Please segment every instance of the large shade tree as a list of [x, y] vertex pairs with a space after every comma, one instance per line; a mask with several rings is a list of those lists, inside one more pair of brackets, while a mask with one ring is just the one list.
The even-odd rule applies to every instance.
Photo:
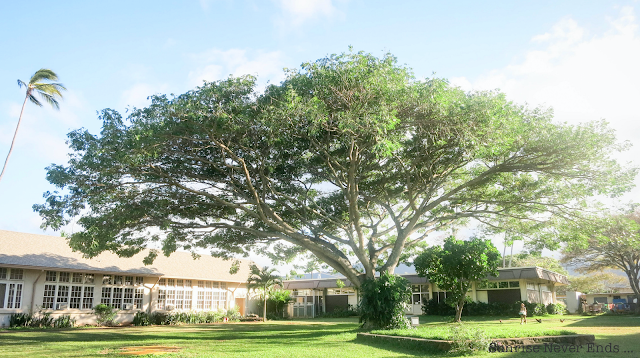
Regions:
[[58, 80], [58, 76], [51, 69], [40, 69], [31, 77], [28, 84], [21, 80], [17, 80], [19, 87], [25, 87], [26, 90], [25, 97], [11, 144], [0, 175], [1, 180], [7, 167], [8, 162], [13, 150], [22, 119], [25, 107], [28, 101], [38, 106], [43, 107], [42, 101], [47, 102], [55, 109], [59, 109], [59, 104], [58, 99], [63, 97], [61, 91], [66, 89], [61, 83], [53, 82]]
[[432, 233], [468, 219], [489, 220], [494, 217], [537, 218], [549, 213], [568, 216], [580, 209], [582, 200], [595, 194], [617, 194], [628, 189], [634, 173], [619, 166], [609, 155], [625, 147], [617, 143], [613, 132], [603, 121], [574, 125], [553, 123], [551, 111], [527, 108], [510, 102], [499, 92], [465, 92], [440, 79], [416, 80], [409, 69], [398, 65], [394, 57], [350, 52], [303, 64], [299, 70], [288, 70], [286, 80], [260, 92], [253, 77], [247, 76], [213, 82], [176, 97], [154, 96], [149, 107], [133, 111], [126, 120], [114, 110], [101, 111], [102, 131], [97, 135], [82, 129], [69, 133], [70, 163], [48, 167], [47, 179], [61, 191], [45, 193], [45, 203], [33, 207], [44, 219], [44, 225], [58, 230], [75, 218], [82, 229], [69, 236], [71, 246], [91, 256], [107, 250], [128, 256], [160, 240], [166, 255], [179, 248], [190, 250], [206, 247], [219, 257], [246, 253], [260, 245], [271, 245], [269, 251], [274, 259], [287, 259], [307, 251], [358, 286], [366, 278], [375, 277], [376, 272], [392, 272]]
[[[640, 303], [640, 212], [636, 211], [625, 214], [610, 215], [592, 219], [588, 221], [581, 221], [562, 229], [559, 236], [561, 241], [566, 244], [563, 249], [563, 256], [562, 260], [566, 263], [577, 266], [581, 272], [601, 273], [607, 269], [617, 269], [623, 271], [626, 275], [630, 286], [636, 297]], [[637, 311], [640, 312], [640, 305], [638, 305]]]

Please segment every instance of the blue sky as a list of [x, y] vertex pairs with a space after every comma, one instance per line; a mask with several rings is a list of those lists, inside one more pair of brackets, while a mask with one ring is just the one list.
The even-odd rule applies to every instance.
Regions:
[[[59, 111], [28, 105], [9, 167], [0, 185], [0, 229], [42, 234], [39, 217], [30, 209], [33, 204], [42, 202], [42, 193], [53, 189], [45, 179], [46, 165], [66, 163], [66, 133], [81, 126], [97, 132], [100, 126], [95, 112], [107, 107], [122, 111], [147, 104], [146, 97], [156, 93], [182, 93], [206, 81], [247, 73], [258, 75], [261, 82], [278, 82], [283, 76], [282, 69], [348, 50], [348, 46], [376, 54], [391, 52], [420, 78], [434, 74], [466, 89], [501, 89], [516, 102], [552, 106], [559, 121], [576, 122], [607, 118], [622, 139], [640, 144], [640, 115], [636, 107], [640, 100], [640, 34], [638, 29], [640, 9], [639, 1], [417, 1], [293, 0], [233, 1], [225, 0], [177, 1], [92, 1], [0, 2], [0, 46], [3, 50], [0, 69], [0, 161], [5, 159], [25, 94], [16, 84], [17, 78], [25, 81], [42, 66], [54, 70], [68, 89]], [[619, 158], [640, 166], [640, 145]], [[637, 189], [623, 199], [639, 201]]]

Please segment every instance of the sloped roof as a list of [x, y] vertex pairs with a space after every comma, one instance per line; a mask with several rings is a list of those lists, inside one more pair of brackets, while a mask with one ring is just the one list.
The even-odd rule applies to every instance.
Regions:
[[247, 260], [240, 260], [240, 270], [235, 274], [228, 273], [234, 260], [225, 260], [206, 255], [194, 260], [190, 253], [182, 252], [176, 252], [169, 256], [159, 255], [151, 266], [143, 265], [143, 259], [147, 254], [146, 250], [129, 258], [122, 258], [110, 252], [105, 252], [92, 259], [84, 258], [81, 253], [72, 251], [65, 238], [53, 236], [23, 233], [10, 231], [0, 230], [0, 265], [7, 265], [18, 267], [40, 269], [49, 269], [106, 273], [127, 273], [148, 276], [160, 276], [180, 278], [234, 282], [246, 282], [249, 274], [251, 261]]

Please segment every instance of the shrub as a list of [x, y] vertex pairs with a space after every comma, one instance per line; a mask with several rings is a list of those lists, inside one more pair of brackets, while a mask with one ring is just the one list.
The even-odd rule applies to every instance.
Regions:
[[348, 305], [346, 309], [344, 308], [339, 307], [335, 308], [332, 312], [324, 313], [320, 314], [319, 317], [334, 318], [343, 318], [347, 317], [358, 316], [359, 312], [354, 307], [350, 305]]
[[154, 312], [150, 314], [149, 319], [150, 324], [157, 325], [162, 325], [167, 324], [167, 315], [166, 313], [158, 312]]
[[151, 325], [151, 316], [145, 312], [141, 311], [136, 313], [133, 319], [133, 325], [138, 326], [147, 326]]
[[562, 303], [557, 303], [555, 304], [551, 303], [546, 306], [547, 313], [552, 314], [556, 314], [560, 315], [564, 314], [566, 310], [566, 306]]
[[53, 322], [53, 327], [56, 328], [70, 328], [74, 326], [75, 326], [75, 319], [72, 319], [70, 315], [63, 315], [56, 318]]
[[27, 327], [31, 324], [33, 317], [31, 314], [25, 313], [13, 313], [15, 314], [11, 314], [9, 321], [9, 327]]
[[368, 279], [363, 282], [361, 288], [361, 300], [359, 306], [361, 327], [367, 329], [387, 329], [404, 328], [411, 327], [408, 319], [404, 316], [405, 304], [411, 296], [409, 281], [405, 278], [387, 273], [382, 273], [379, 278]]
[[116, 314], [116, 312], [113, 307], [103, 304], [98, 304], [93, 308], [94, 313], [97, 317], [97, 321], [98, 325], [113, 325]]
[[449, 353], [455, 355], [468, 355], [487, 351], [491, 342], [491, 340], [487, 334], [482, 330], [478, 328], [472, 328], [464, 324], [454, 324], [450, 329], [450, 339], [452, 343]]
[[54, 319], [52, 317], [51, 318], [52, 314], [51, 312], [44, 311], [40, 310], [37, 315], [33, 316], [33, 317], [29, 325], [31, 327], [41, 328], [52, 327], [54, 323]]
[[238, 308], [237, 307], [233, 307], [228, 310], [227, 309], [226, 316], [230, 322], [236, 322], [240, 321], [241, 315]]
[[[518, 302], [511, 304], [494, 302], [490, 303], [476, 302], [470, 302], [465, 304], [462, 314], [464, 316], [498, 316], [502, 317], [509, 316], [517, 316], [522, 302]], [[439, 302], [435, 299], [431, 299], [427, 303], [423, 305], [423, 313], [428, 315], [451, 316], [455, 315], [455, 309], [451, 306], [443, 302]], [[546, 314], [549, 308], [543, 304], [539, 303], [531, 303], [524, 301], [528, 316], [541, 316]], [[561, 306], [564, 313], [564, 305], [559, 302], [557, 310]]]

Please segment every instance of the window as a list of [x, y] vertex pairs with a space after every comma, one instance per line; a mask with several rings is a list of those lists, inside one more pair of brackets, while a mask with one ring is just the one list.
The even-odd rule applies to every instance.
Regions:
[[67, 283], [70, 282], [70, 273], [68, 272], [59, 272], [59, 276], [58, 280], [59, 282], [63, 282]]
[[[133, 306], [134, 300], [133, 302], [134, 296], [134, 289], [132, 288], [124, 288], [124, 296], [123, 303], [126, 304], [132, 304]], [[133, 282], [133, 280], [130, 281]]]
[[[59, 304], [63, 305], [68, 304], [68, 308], [73, 309], [92, 309], [93, 306], [94, 274], [74, 273], [67, 272], [45, 271], [45, 282], [54, 283], [45, 285], [43, 296], [43, 303], [42, 308], [47, 309], [57, 309], [56, 305]], [[60, 284], [55, 284], [56, 281]]]
[[138, 276], [136, 277], [135, 278], [135, 285], [138, 286], [143, 285], [144, 283], [143, 277]]
[[23, 284], [18, 282], [6, 281], [8, 280], [23, 280], [23, 269], [10, 268], [0, 268], [0, 280], [5, 280], [0, 282], [0, 308], [16, 309], [21, 308]]
[[20, 283], [0, 283], [0, 308], [4, 308], [13, 309], [21, 308], [21, 301], [22, 289], [23, 285]]
[[527, 289], [532, 290], [536, 290], [536, 284], [533, 282], [528, 282], [526, 283]]
[[47, 309], [53, 309], [54, 307], [56, 289], [56, 285], [45, 285], [44, 289], [43, 300], [43, 304], [42, 308]]
[[71, 295], [69, 307], [71, 308], [80, 309], [82, 304], [82, 286], [72, 286], [71, 289]]
[[10, 279], [13, 280], [22, 280], [23, 278], [23, 269], [11, 269], [10, 272]]
[[132, 286], [134, 284], [134, 280], [133, 276], [125, 276], [124, 283], [125, 286]]
[[140, 288], [136, 288], [135, 290], [134, 303], [137, 309], [142, 309], [143, 307], [144, 289]]
[[478, 282], [477, 285], [476, 289], [479, 290], [496, 289], [500, 289], [519, 288], [519, 281], [500, 281], [494, 282], [496, 281], [492, 282]]
[[83, 298], [82, 309], [91, 309], [93, 308], [94, 288], [95, 287], [89, 286], [85, 286], [84, 289]]

